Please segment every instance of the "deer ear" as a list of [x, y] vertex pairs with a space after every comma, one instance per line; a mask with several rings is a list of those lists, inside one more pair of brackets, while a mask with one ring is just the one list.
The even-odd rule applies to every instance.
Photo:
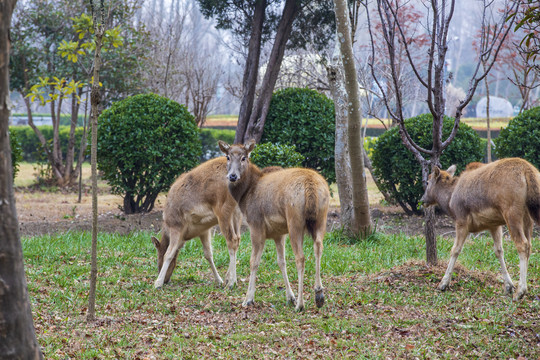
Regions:
[[454, 165], [450, 166], [447, 170], [447, 172], [451, 175], [449, 176], [454, 176], [455, 173], [457, 168], [456, 169], [456, 165]]
[[151, 239], [153, 243], [157, 250], [158, 248], [158, 251], [160, 247], [160, 243], [159, 241], [156, 237], [152, 236]]
[[256, 143], [255, 140], [251, 139], [244, 145], [244, 147], [248, 154], [253, 150]]
[[436, 181], [440, 178], [440, 168], [436, 166], [433, 173], [434, 173], [434, 177]]
[[218, 144], [220, 149], [223, 153], [228, 154], [230, 149], [230, 145], [227, 143], [221, 140], [218, 140]]

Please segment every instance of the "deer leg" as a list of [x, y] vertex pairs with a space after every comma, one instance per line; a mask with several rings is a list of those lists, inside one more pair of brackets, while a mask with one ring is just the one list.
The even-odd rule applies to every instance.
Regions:
[[[314, 240], [314, 255], [316, 264], [315, 285], [315, 301], [318, 308], [322, 307], [324, 304], [324, 295], [323, 291], [324, 289], [322, 285], [320, 267], [321, 269], [321, 260], [323, 249], [323, 240], [325, 231], [325, 227], [322, 227], [316, 231], [316, 236]], [[323, 223], [326, 224], [326, 221]]]
[[209, 263], [213, 274], [215, 279], [218, 284], [222, 285], [223, 281], [220, 276], [215, 266], [213, 259], [213, 253], [211, 239], [211, 229], [208, 229], [199, 235], [200, 240], [202, 244], [205, 258]]
[[510, 276], [507, 269], [504, 258], [504, 252], [502, 244], [502, 225], [494, 229], [490, 229], [490, 232], [493, 238], [494, 242], [494, 250], [496, 255], [499, 260], [501, 268], [501, 272], [505, 285], [505, 293], [510, 294], [514, 291], [514, 286]]
[[265, 238], [261, 231], [257, 230], [251, 229], [251, 237], [252, 249], [250, 261], [250, 278], [248, 288], [245, 299], [242, 306], [249, 306], [254, 305], [254, 299], [256, 279], [256, 275], [258, 268], [260, 264], [261, 258], [264, 248], [265, 242]]
[[304, 306], [303, 287], [304, 281], [305, 259], [303, 248], [303, 226], [300, 228], [292, 226], [289, 226], [289, 235], [291, 244], [295, 257], [296, 266], [298, 274], [298, 296], [297, 303], [295, 308], [297, 312], [304, 310]]
[[520, 277], [518, 285], [518, 289], [515, 295], [515, 300], [521, 299], [527, 292], [527, 277], [528, 265], [531, 249], [530, 239], [525, 236], [533, 231], [530, 229], [532, 225], [531, 219], [528, 215], [524, 218], [524, 222], [519, 220], [514, 217], [508, 218], [507, 224], [513, 241], [519, 254], [520, 265]]
[[154, 284], [155, 288], [160, 288], [163, 286], [165, 279], [167, 275], [168, 269], [171, 263], [176, 257], [179, 251], [184, 245], [186, 241], [184, 239], [184, 234], [176, 229], [170, 227], [169, 234], [170, 242], [166, 252], [163, 259], [163, 264], [158, 276]]
[[285, 236], [281, 236], [274, 239], [276, 247], [277, 258], [277, 262], [282, 274], [284, 281], [285, 285], [287, 302], [296, 305], [296, 300], [288, 279], [287, 272], [285, 256]]
[[462, 250], [465, 241], [468, 237], [469, 233], [465, 225], [460, 225], [456, 224], [456, 237], [451, 252], [451, 256], [444, 276], [438, 286], [438, 290], [443, 291], [447, 290], [457, 258]]

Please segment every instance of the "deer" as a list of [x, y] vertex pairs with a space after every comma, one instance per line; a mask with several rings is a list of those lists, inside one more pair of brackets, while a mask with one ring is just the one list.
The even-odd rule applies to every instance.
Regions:
[[[164, 284], [169, 282], [176, 265], [178, 253], [188, 240], [199, 237], [202, 244], [205, 258], [209, 263], [214, 277], [217, 283], [233, 288], [237, 281], [236, 266], [236, 255], [240, 242], [242, 215], [236, 202], [230, 194], [226, 177], [227, 171], [227, 161], [225, 157], [220, 157], [205, 162], [188, 172], [181, 175], [173, 184], [168, 193], [163, 215], [163, 224], [160, 242], [156, 237], [152, 237], [152, 241], [156, 248], [157, 252], [159, 274], [155, 282], [155, 288], [161, 288]], [[230, 260], [224, 283], [213, 262], [212, 239], [211, 230], [215, 225], [219, 225], [221, 232], [226, 239]]]
[[[235, 144], [231, 145], [219, 140], [219, 147], [226, 156], [228, 187], [231, 195], [237, 202], [250, 230], [252, 248], [250, 262], [250, 275], [248, 288], [243, 305], [245, 307], [254, 305], [256, 278], [266, 240], [273, 239], [276, 245], [277, 261], [284, 280], [287, 302], [295, 305], [296, 312], [304, 310], [304, 298], [303, 294], [305, 261], [303, 249], [304, 233], [309, 233], [313, 240], [315, 263], [315, 302], [318, 309], [324, 305], [324, 294], [320, 270], [323, 247], [323, 239], [325, 234], [330, 193], [326, 180], [314, 170], [302, 168], [291, 168], [265, 173], [249, 161], [249, 156], [255, 145], [255, 141], [251, 140], [244, 144]], [[298, 277], [298, 299], [295, 298], [288, 279], [285, 258], [285, 237], [288, 233], [294, 255]]]
[[466, 169], [459, 177], [454, 176], [457, 166], [453, 165], [445, 171], [435, 167], [433, 173], [429, 175], [426, 190], [421, 200], [425, 206], [439, 205], [440, 208], [455, 220], [456, 235], [446, 272], [438, 286], [439, 290], [444, 291], [448, 289], [455, 263], [469, 234], [486, 230], [490, 232], [494, 241], [494, 251], [499, 260], [506, 293], [512, 294], [515, 288], [506, 267], [502, 245], [503, 225], [507, 226], [519, 255], [520, 276], [515, 300], [522, 299], [527, 292], [527, 277], [528, 263], [531, 252], [531, 238], [534, 223], [540, 224], [540, 174], [536, 168], [524, 159], [516, 158], [507, 158], [483, 165], [474, 164]]

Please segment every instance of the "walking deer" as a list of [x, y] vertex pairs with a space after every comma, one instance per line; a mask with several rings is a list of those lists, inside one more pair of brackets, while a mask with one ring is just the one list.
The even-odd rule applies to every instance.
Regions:
[[516, 299], [521, 299], [527, 292], [527, 274], [528, 262], [531, 252], [531, 239], [534, 222], [540, 223], [540, 174], [536, 168], [525, 160], [517, 158], [507, 158], [484, 165], [475, 164], [462, 173], [460, 177], [454, 177], [455, 164], [445, 171], [436, 168], [429, 178], [427, 187], [422, 199], [425, 206], [437, 204], [456, 221], [456, 236], [447, 270], [438, 287], [442, 291], [447, 290], [456, 260], [469, 233], [488, 230], [493, 237], [495, 254], [499, 259], [506, 292], [512, 294], [514, 286], [506, 268], [502, 243], [502, 225], [506, 224], [519, 255], [520, 265], [520, 276]]
[[[253, 140], [244, 145], [230, 145], [220, 140], [219, 147], [227, 155], [227, 175], [230, 193], [237, 202], [250, 228], [252, 248], [250, 263], [250, 277], [248, 289], [243, 306], [254, 305], [254, 299], [256, 276], [266, 239], [273, 239], [276, 245], [277, 259], [285, 284], [287, 302], [296, 303], [296, 311], [304, 310], [303, 284], [304, 280], [305, 258], [303, 250], [304, 233], [307, 231], [313, 239], [316, 270], [315, 279], [315, 301], [318, 308], [324, 305], [324, 296], [320, 273], [320, 268], [330, 195], [328, 185], [323, 177], [313, 170], [298, 168], [285, 169], [263, 174], [260, 169], [249, 161], [249, 156], [255, 145]], [[284, 240], [287, 233], [294, 253], [298, 275], [298, 300], [296, 300], [289, 282], [286, 269]]]
[[214, 265], [211, 240], [211, 228], [219, 223], [220, 229], [226, 240], [230, 258], [229, 267], [225, 279], [225, 284], [232, 288], [237, 282], [236, 267], [236, 255], [240, 241], [242, 216], [236, 202], [228, 191], [227, 170], [227, 161], [224, 156], [206, 162], [179, 177], [172, 186], [168, 194], [163, 216], [163, 228], [160, 242], [156, 237], [151, 238], [157, 250], [159, 274], [154, 287], [159, 288], [169, 281], [176, 265], [178, 252], [188, 240], [199, 237], [203, 246], [204, 256], [209, 263], [215, 279], [220, 284], [224, 284]]

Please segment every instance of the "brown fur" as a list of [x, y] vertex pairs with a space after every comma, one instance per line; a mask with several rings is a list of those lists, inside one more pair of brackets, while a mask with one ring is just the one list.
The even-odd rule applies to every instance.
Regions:
[[240, 239], [240, 228], [242, 217], [236, 202], [229, 193], [227, 177], [227, 161], [223, 156], [206, 162], [179, 177], [171, 187], [167, 197], [167, 201], [163, 215], [164, 222], [161, 242], [154, 238], [152, 240], [157, 250], [159, 275], [154, 286], [159, 287], [169, 281], [176, 264], [178, 252], [188, 240], [199, 237], [203, 245], [205, 257], [209, 262], [217, 282], [223, 282], [216, 270], [213, 261], [211, 242], [211, 228], [219, 224], [222, 234], [226, 239], [230, 257], [230, 262], [225, 281], [231, 288], [236, 282], [236, 253]]
[[459, 178], [453, 177], [451, 173], [437, 169], [430, 175], [429, 182], [422, 200], [426, 206], [437, 204], [456, 220], [456, 237], [446, 274], [439, 285], [439, 289], [444, 290], [448, 287], [453, 267], [468, 233], [489, 230], [494, 239], [495, 252], [500, 261], [507, 292], [512, 292], [514, 287], [506, 269], [502, 246], [502, 225], [507, 225], [520, 257], [520, 279], [516, 298], [522, 298], [527, 292], [526, 280], [528, 261], [531, 251], [531, 239], [533, 223], [540, 223], [540, 174], [536, 168], [525, 160], [517, 158], [508, 158], [484, 165], [468, 167]]
[[284, 252], [284, 237], [288, 233], [295, 256], [299, 282], [296, 310], [301, 311], [304, 307], [303, 293], [304, 267], [303, 238], [306, 231], [313, 237], [316, 265], [315, 289], [317, 306], [321, 307], [324, 302], [323, 289], [320, 278], [320, 262], [323, 246], [322, 241], [325, 233], [330, 194], [328, 185], [323, 177], [313, 170], [298, 168], [285, 169], [265, 174], [249, 161], [249, 155], [254, 146], [254, 141], [244, 145], [229, 145], [220, 141], [220, 148], [228, 156], [228, 166], [229, 190], [238, 203], [250, 228], [252, 245], [250, 282], [244, 305], [253, 305], [256, 274], [266, 239], [275, 239], [278, 262], [284, 278], [288, 301], [296, 302], [287, 277]]

